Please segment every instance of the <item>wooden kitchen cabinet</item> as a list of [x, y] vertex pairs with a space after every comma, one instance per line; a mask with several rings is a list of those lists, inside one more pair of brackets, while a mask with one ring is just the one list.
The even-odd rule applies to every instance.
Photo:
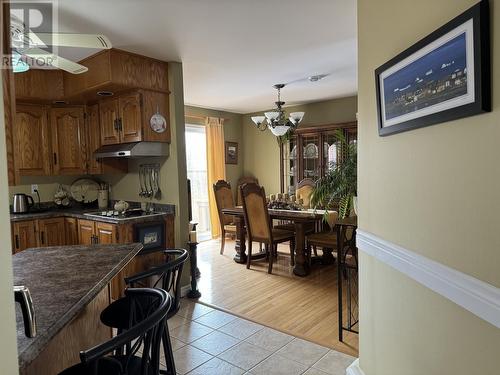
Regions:
[[78, 234], [78, 221], [76, 218], [72, 218], [66, 217], [65, 219], [64, 217], [65, 227], [65, 231], [66, 245], [76, 245], [79, 243]]
[[53, 171], [54, 175], [80, 175], [86, 173], [86, 139], [83, 107], [60, 107], [58, 108], [51, 108], [50, 113], [50, 121], [52, 137]]
[[50, 144], [50, 136], [48, 122], [48, 109], [46, 106], [34, 105], [17, 105], [15, 119], [13, 129], [14, 161], [16, 175], [16, 179], [19, 180], [19, 176], [27, 176], [50, 175], [51, 171]]
[[83, 245], [100, 244], [109, 244], [118, 243], [119, 240], [118, 229], [117, 225], [108, 223], [100, 222], [95, 222], [90, 220], [78, 219], [78, 232], [79, 244]]
[[42, 219], [38, 220], [39, 242], [39, 247], [52, 246], [63, 246], [66, 244], [65, 229], [65, 221], [63, 217], [55, 218]]
[[104, 145], [116, 144], [120, 143], [120, 134], [118, 121], [119, 117], [119, 102], [117, 98], [106, 100], [101, 102], [99, 106], [100, 118], [101, 144]]
[[131, 94], [123, 95], [119, 97], [119, 119], [120, 141], [122, 143], [137, 142], [142, 140], [142, 126], [141, 95], [138, 93], [133, 93]]
[[80, 219], [78, 221], [78, 243], [81, 245], [90, 245], [95, 243], [95, 226], [93, 221]]
[[37, 227], [36, 229], [37, 222], [34, 220], [28, 220], [26, 221], [15, 222], [12, 224], [13, 242], [13, 252], [15, 253], [19, 252], [28, 248], [36, 247], [38, 245], [37, 236]]
[[101, 146], [101, 136], [99, 116], [99, 105], [95, 104], [87, 107], [87, 123], [88, 145], [87, 149], [88, 171], [89, 174], [98, 174], [102, 173], [101, 163], [93, 157], [93, 153]]
[[116, 225], [102, 222], [95, 222], [95, 235], [97, 239], [97, 243], [102, 244], [109, 244], [118, 243], [119, 238], [118, 237], [118, 231]]
[[133, 92], [135, 93], [125, 94], [119, 97], [103, 101], [100, 105], [101, 139], [101, 144], [105, 145], [122, 143], [137, 142], [142, 140], [142, 119], [141, 96], [139, 92]]
[[100, 121], [99, 104], [95, 104], [87, 107], [86, 125], [88, 138], [87, 139], [87, 174], [105, 174], [128, 173], [128, 163], [126, 159], [116, 159], [96, 160], [94, 156], [94, 152], [101, 147], [101, 130]]

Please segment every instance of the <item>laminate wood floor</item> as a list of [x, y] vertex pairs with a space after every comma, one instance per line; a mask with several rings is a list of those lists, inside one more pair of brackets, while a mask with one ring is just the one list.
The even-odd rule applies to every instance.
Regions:
[[253, 261], [250, 271], [244, 265], [235, 263], [232, 258], [235, 252], [234, 241], [227, 240], [224, 255], [219, 255], [220, 245], [219, 239], [200, 243], [198, 247], [198, 264], [201, 274], [198, 285], [202, 296], [199, 301], [204, 304], [211, 305], [239, 316], [281, 331], [354, 356], [358, 356], [358, 335], [344, 331], [344, 342], [338, 342], [338, 333], [337, 270], [335, 265], [325, 266], [317, 264], [313, 266], [311, 274], [304, 278], [293, 275], [288, 252], [288, 244], [280, 246], [278, 260], [274, 263], [272, 276], [267, 273], [267, 261]]

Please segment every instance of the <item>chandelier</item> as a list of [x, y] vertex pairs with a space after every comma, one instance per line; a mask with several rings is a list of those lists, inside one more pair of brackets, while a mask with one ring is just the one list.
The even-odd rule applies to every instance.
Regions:
[[[305, 113], [303, 112], [296, 112], [290, 113], [288, 119], [283, 109], [285, 102], [281, 101], [280, 91], [286, 84], [277, 84], [273, 86], [278, 92], [278, 101], [275, 102], [277, 108], [273, 111], [265, 112], [263, 116], [256, 116], [250, 117], [260, 131], [264, 131], [268, 128], [276, 136], [283, 136], [290, 130], [294, 130], [302, 120]], [[265, 123], [267, 119], [268, 124]]]

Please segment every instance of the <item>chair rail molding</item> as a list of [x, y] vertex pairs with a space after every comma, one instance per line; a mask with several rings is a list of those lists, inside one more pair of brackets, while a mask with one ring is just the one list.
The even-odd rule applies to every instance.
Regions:
[[360, 250], [384, 263], [385, 263], [411, 278], [450, 300], [500, 329], [500, 289], [492, 285], [421, 255], [385, 240], [371, 233], [358, 229], [356, 237], [357, 245]]
[[346, 370], [346, 375], [365, 375], [361, 368], [360, 367], [359, 363], [359, 359], [356, 359]]

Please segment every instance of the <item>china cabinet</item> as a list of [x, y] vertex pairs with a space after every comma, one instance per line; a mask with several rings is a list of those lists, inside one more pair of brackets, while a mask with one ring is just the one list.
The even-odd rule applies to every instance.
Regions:
[[337, 141], [336, 134], [337, 130], [341, 129], [349, 143], [357, 142], [357, 122], [346, 123], [298, 128], [288, 142], [283, 143], [280, 148], [281, 192], [293, 194], [298, 183], [305, 178], [316, 180], [324, 176], [328, 170], [342, 159], [342, 151]]

